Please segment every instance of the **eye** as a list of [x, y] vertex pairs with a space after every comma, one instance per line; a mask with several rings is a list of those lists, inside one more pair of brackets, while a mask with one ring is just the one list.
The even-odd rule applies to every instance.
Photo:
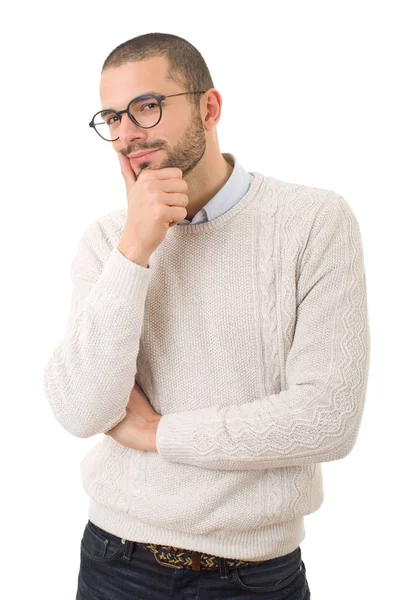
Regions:
[[153, 111], [156, 107], [157, 110], [159, 105], [153, 96], [142, 96], [138, 97], [132, 101], [130, 108], [134, 111], [145, 112]]
[[113, 125], [120, 120], [118, 114], [113, 111], [103, 111], [99, 116], [99, 121], [102, 123], [106, 124], [107, 126], [111, 126]]
[[148, 108], [150, 110], [155, 107], [158, 107], [158, 103], [146, 103], [148, 104], [143, 104], [140, 106], [140, 110], [142, 111], [146, 108]]

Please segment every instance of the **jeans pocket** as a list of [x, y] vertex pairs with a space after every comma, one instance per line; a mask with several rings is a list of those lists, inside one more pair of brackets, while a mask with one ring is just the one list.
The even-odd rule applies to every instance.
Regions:
[[287, 592], [293, 591], [304, 585], [305, 577], [305, 567], [300, 555], [296, 551], [288, 555], [270, 560], [255, 566], [237, 568], [232, 570], [230, 578], [231, 583], [244, 590], [263, 593], [270, 592], [278, 592], [283, 590]]
[[106, 562], [118, 559], [122, 554], [125, 547], [122, 543], [121, 539], [102, 529], [89, 520], [85, 528], [81, 542], [81, 551], [83, 555], [92, 560], [102, 562]]

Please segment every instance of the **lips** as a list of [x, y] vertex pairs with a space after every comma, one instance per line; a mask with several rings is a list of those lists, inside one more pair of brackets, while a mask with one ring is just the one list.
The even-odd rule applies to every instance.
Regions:
[[142, 154], [135, 156], [133, 156], [127, 157], [131, 160], [138, 160], [148, 156], [149, 157], [150, 157], [158, 151], [160, 149], [155, 149], [153, 150], [147, 151]]

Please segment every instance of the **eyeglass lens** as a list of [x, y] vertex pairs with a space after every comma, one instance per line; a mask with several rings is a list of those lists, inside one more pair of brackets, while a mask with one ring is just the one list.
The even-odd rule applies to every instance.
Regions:
[[[160, 118], [161, 107], [156, 98], [152, 96], [146, 95], [134, 99], [129, 105], [129, 112], [139, 125], [146, 128], [154, 126]], [[96, 114], [94, 121], [94, 125], [98, 133], [105, 139], [110, 141], [115, 140], [119, 137], [119, 129], [121, 121], [121, 117], [115, 112], [111, 110], [106, 110]]]

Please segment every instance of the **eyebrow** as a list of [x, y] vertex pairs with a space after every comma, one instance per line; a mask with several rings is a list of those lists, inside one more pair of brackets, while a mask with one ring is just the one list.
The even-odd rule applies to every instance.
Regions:
[[[153, 91], [154, 90], [149, 90], [147, 91], [142, 93], [138, 95], [131, 99], [131, 100], [137, 98], [149, 95], [160, 95], [159, 92]], [[102, 108], [101, 111], [106, 113], [109, 112], [116, 112], [116, 110], [112, 108], [107, 108], [109, 107], [105, 108]]]

